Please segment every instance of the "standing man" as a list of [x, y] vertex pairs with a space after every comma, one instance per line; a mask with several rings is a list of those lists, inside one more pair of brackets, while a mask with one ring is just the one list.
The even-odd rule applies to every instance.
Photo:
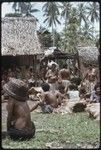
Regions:
[[65, 87], [65, 92], [69, 91], [68, 90], [68, 86], [70, 85], [70, 74], [67, 64], [64, 64], [63, 67], [64, 68], [59, 71], [59, 76], [58, 74], [59, 78], [60, 81], [58, 82], [62, 81], [61, 82]]
[[58, 74], [57, 65], [54, 63], [52, 63], [51, 68], [47, 71], [46, 76], [47, 82], [50, 86], [50, 90], [53, 92], [55, 92], [55, 91], [57, 88], [57, 86]]

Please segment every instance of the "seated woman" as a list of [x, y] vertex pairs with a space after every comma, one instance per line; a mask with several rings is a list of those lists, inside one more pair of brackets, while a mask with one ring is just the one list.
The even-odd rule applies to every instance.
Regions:
[[7, 120], [7, 129], [8, 135], [9, 135], [11, 139], [16, 140], [20, 140], [18, 139], [24, 140], [32, 138], [35, 134], [35, 127], [33, 122], [31, 122], [30, 110], [28, 105], [26, 101], [28, 100], [28, 92], [27, 85], [22, 81], [21, 80], [12, 78], [8, 83], [3, 86], [4, 92], [8, 94], [9, 97], [8, 102], [7, 109], [8, 113]]

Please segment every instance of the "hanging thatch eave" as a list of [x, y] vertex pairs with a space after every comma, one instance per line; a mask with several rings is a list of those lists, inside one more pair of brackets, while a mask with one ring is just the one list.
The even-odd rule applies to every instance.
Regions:
[[42, 52], [38, 38], [36, 30], [36, 22], [34, 18], [32, 17], [6, 17], [2, 19], [2, 29], [1, 40], [2, 46], [1, 53], [3, 56], [6, 55], [14, 55], [12, 56], [21, 55], [34, 55], [41, 54]]

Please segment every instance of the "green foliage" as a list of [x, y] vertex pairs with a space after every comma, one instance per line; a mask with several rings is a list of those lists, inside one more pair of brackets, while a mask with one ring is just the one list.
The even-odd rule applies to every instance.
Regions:
[[61, 17], [63, 17], [65, 20], [65, 26], [66, 24], [66, 23], [70, 16], [70, 13], [72, 5], [71, 6], [70, 2], [62, 2], [61, 10], [62, 8]]
[[87, 7], [88, 14], [87, 19], [91, 20], [90, 21], [90, 23], [92, 23], [93, 30], [92, 34], [94, 38], [94, 31], [95, 33], [94, 29], [94, 25], [95, 21], [98, 22], [100, 19], [99, 15], [100, 11], [100, 7], [99, 9], [100, 6], [98, 2], [89, 2], [89, 5]]
[[68, 22], [66, 26], [66, 28], [64, 28], [63, 35], [64, 35], [62, 41], [63, 39], [64, 46], [64, 50], [67, 52], [72, 52], [72, 53], [76, 51], [76, 48], [78, 40], [77, 35], [78, 37], [78, 27], [79, 23], [77, 17], [77, 11], [74, 7], [71, 11], [70, 16]]
[[55, 45], [57, 48], [60, 47], [60, 43], [61, 39], [60, 35], [55, 29], [54, 31], [55, 43]]
[[4, 16], [6, 17], [21, 17], [22, 15], [23, 14], [15, 13], [9, 13]]
[[52, 35], [51, 34], [46, 28], [40, 27], [39, 31], [37, 32], [39, 37], [39, 39], [41, 43], [42, 47], [52, 47]]
[[33, 12], [37, 12], [40, 10], [36, 9], [33, 9], [33, 4], [32, 6], [31, 2], [14, 2], [12, 6], [12, 8], [16, 11], [14, 12], [18, 12], [25, 15], [26, 16], [33, 16], [32, 14]]
[[[78, 3], [77, 7], [75, 9], [73, 6], [69, 7], [68, 12], [69, 17], [67, 18], [68, 22], [67, 22], [65, 17], [65, 21], [66, 23], [64, 29], [61, 36], [62, 36], [61, 44], [60, 44], [62, 48], [64, 48], [65, 51], [70, 52], [75, 52], [78, 45], [94, 45], [96, 38], [98, 39], [99, 35], [97, 34], [95, 38], [94, 31], [94, 26], [91, 25], [91, 21], [92, 23], [96, 20], [97, 21], [99, 21], [99, 7], [98, 3], [92, 2], [88, 3], [82, 2], [83, 3]], [[67, 1], [67, 5], [68, 7], [68, 3]], [[66, 4], [65, 5], [66, 7]]]
[[[52, 47], [52, 34], [49, 32], [50, 31], [45, 28], [41, 27], [38, 32], [39, 39], [43, 47]], [[55, 44], [55, 45], [57, 48], [61, 45], [59, 45], [60, 39], [61, 41], [60, 34], [55, 30], [54, 30]]]
[[55, 41], [54, 28], [54, 24], [56, 26], [57, 23], [60, 24], [60, 21], [58, 19], [60, 12], [59, 14], [58, 3], [56, 2], [46, 2], [43, 7], [42, 9], [44, 13], [43, 17], [44, 16], [47, 18], [44, 20], [44, 24], [46, 22], [50, 28], [51, 26], [52, 28], [53, 42], [53, 46], [55, 46]]
[[86, 3], [79, 3], [77, 6], [77, 14], [78, 12], [77, 16], [78, 14], [79, 26], [80, 26], [80, 28], [83, 21], [86, 26], [87, 22], [87, 14], [86, 7]]
[[86, 9], [88, 10], [88, 18], [90, 18], [90, 20], [93, 24], [95, 21], [99, 21], [100, 20], [99, 13], [100, 9], [99, 6], [100, 6], [98, 2], [89, 2], [89, 4]]
[[49, 27], [55, 25], [56, 27], [56, 23], [60, 24], [60, 20], [59, 22], [58, 17], [60, 13], [59, 14], [58, 3], [56, 2], [46, 2], [43, 7], [42, 10], [43, 8], [44, 16], [46, 16], [46, 20], [45, 18], [44, 22], [47, 22], [49, 26]]
[[[44, 22], [45, 23], [50, 27], [52, 28], [52, 34], [42, 34], [43, 38], [43, 40], [41, 36], [41, 40], [43, 44], [43, 45], [47, 47], [48, 45], [51, 46], [55, 46], [59, 47], [68, 52], [75, 52], [78, 45], [90, 45], [95, 44], [96, 38], [98, 39], [99, 38], [99, 34], [95, 32], [94, 25], [95, 21], [98, 22], [100, 18], [99, 15], [99, 3], [97, 2], [78, 2], [76, 7], [69, 2], [45, 2], [45, 3], [42, 8], [43, 13], [44, 13], [43, 17], [45, 17]], [[40, 11], [38, 9], [34, 9], [34, 7], [31, 2], [13, 2], [12, 8], [15, 10], [15, 13], [6, 14], [6, 16], [11, 17], [18, 17], [23, 15], [24, 14], [26, 16], [32, 16], [32, 13]], [[64, 28], [61, 35], [55, 31], [56, 26], [57, 24], [61, 24], [61, 18], [64, 19]], [[52, 41], [53, 41], [53, 45], [52, 45]], [[60, 20], [59, 18], [60, 16]]]

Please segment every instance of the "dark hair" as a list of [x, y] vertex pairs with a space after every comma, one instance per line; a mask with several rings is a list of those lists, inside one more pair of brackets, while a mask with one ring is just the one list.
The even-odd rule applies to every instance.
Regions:
[[82, 81], [81, 78], [77, 77], [72, 78], [71, 81], [70, 79], [71, 83], [78, 85], [76, 86], [80, 85], [81, 81]]
[[64, 63], [63, 68], [67, 68], [68, 66], [69, 65], [65, 64]]
[[43, 91], [46, 91], [44, 92], [49, 91], [50, 87], [51, 86], [47, 83], [42, 83], [41, 88], [42, 86]]
[[86, 93], [86, 89], [83, 87], [81, 87], [79, 91], [81, 95], [82, 94], [85, 94]]
[[31, 68], [30, 66], [29, 71], [32, 72], [33, 70], [32, 66]]
[[99, 82], [97, 83], [96, 84], [94, 87], [95, 92], [97, 88], [100, 87], [100, 83]]
[[64, 89], [65, 89], [65, 86], [61, 84], [58, 86], [58, 88], [59, 90]]
[[70, 84], [69, 87], [70, 90], [77, 90], [78, 88], [76, 84]]

